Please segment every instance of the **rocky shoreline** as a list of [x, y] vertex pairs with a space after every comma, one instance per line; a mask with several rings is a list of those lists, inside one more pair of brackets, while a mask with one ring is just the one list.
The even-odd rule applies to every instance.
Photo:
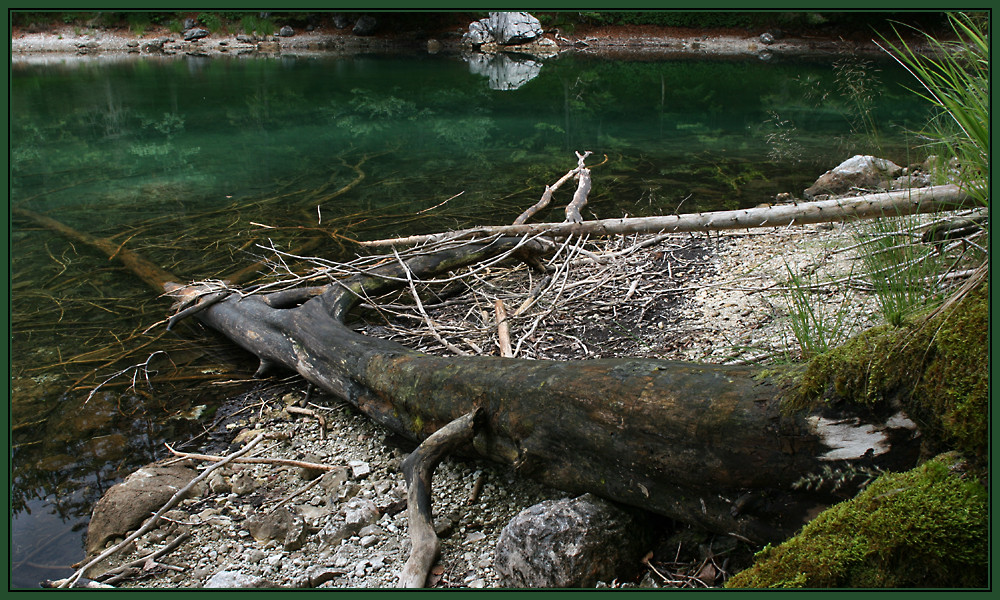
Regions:
[[[65, 60], [72, 56], [89, 58], [133, 56], [231, 56], [289, 54], [303, 56], [365, 52], [424, 51], [432, 53], [461, 51], [464, 29], [415, 34], [359, 36], [346, 29], [321, 29], [266, 36], [220, 33], [189, 39], [190, 35], [172, 33], [165, 29], [153, 29], [138, 37], [126, 30], [97, 29], [84, 31], [66, 26], [43, 32], [14, 31], [11, 41], [12, 62], [37, 62], [55, 58]], [[805, 56], [844, 53], [881, 53], [873, 41], [735, 30], [708, 31], [650, 26], [609, 26], [588, 28], [572, 34], [565, 34], [557, 30], [546, 32], [544, 36], [556, 50], [599, 54], [613, 58], [672, 55], [691, 57], [756, 57], [768, 59], [775, 55]]]
[[[236, 587], [345, 588], [394, 588], [410, 549], [405, 484], [399, 466], [415, 445], [386, 431], [342, 401], [312, 392], [299, 380], [246, 396], [233, 414], [217, 423], [218, 434], [233, 441], [217, 453], [234, 452], [254, 436], [266, 432], [271, 437], [254, 456], [260, 463], [233, 465], [219, 470], [163, 518], [159, 526], [89, 572], [90, 577], [138, 560], [114, 585], [121, 587], [156, 588]], [[856, 225], [832, 223], [700, 236], [679, 261], [667, 268], [661, 256], [682, 244], [692, 244], [691, 236], [670, 237], [647, 249], [638, 270], [651, 283], [668, 276], [691, 291], [680, 300], [645, 316], [653, 325], [627, 348], [607, 343], [617, 352], [642, 355], [655, 345], [661, 358], [723, 363], [793, 359], [797, 351], [788, 329], [787, 269], [815, 273], [820, 280], [835, 280], [855, 270]], [[511, 574], [497, 569], [500, 540], [512, 518], [541, 502], [577, 497], [521, 477], [507, 467], [451, 456], [438, 465], [433, 482], [433, 511], [442, 546], [428, 586], [479, 588], [512, 587]], [[649, 517], [628, 529], [634, 537], [652, 533], [639, 554], [625, 559], [619, 575], [588, 583], [588, 587], [718, 587], [750, 563], [755, 548], [731, 537], [707, 534], [673, 522]], [[132, 507], [134, 527], [180, 487], [175, 483], [154, 500], [144, 487], [123, 490], [124, 502], [112, 503], [110, 491], [98, 506], [87, 543], [90, 557], [121, 540], [124, 505], [144, 493], [147, 503]], [[874, 299], [855, 295], [849, 308], [855, 331], [872, 325]], [[816, 297], [817, 309], [834, 311], [845, 304], [844, 290], [832, 288]], [[147, 486], [159, 468], [179, 459], [167, 459], [128, 478]], [[211, 463], [197, 458], [179, 460], [188, 477]], [[577, 338], [569, 322], [565, 334], [557, 327], [539, 335]], [[641, 305], [658, 292], [642, 287], [633, 300]], [[173, 542], [180, 544], [160, 558], [140, 560]], [[323, 465], [268, 464], [270, 460]], [[584, 532], [590, 543], [603, 532]]]

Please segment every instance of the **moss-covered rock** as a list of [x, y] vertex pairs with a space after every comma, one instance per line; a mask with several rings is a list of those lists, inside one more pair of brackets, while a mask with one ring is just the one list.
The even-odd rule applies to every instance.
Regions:
[[956, 452], [939, 456], [906, 473], [883, 475], [855, 498], [832, 507], [803, 528], [798, 535], [775, 547], [767, 546], [757, 556], [755, 564], [730, 580], [726, 587], [778, 588], [885, 587], [984, 587], [988, 581], [989, 566], [987, 492], [976, 478], [969, 476]]
[[884, 325], [864, 332], [837, 349], [812, 359], [798, 383], [796, 392], [788, 404], [790, 410], [802, 409], [823, 401], [845, 400], [861, 404], [875, 404], [881, 402], [899, 402], [919, 425], [923, 434], [939, 449], [958, 449], [970, 456], [984, 457], [987, 450], [988, 424], [988, 345], [989, 317], [988, 285], [984, 282], [965, 296], [961, 301], [931, 315], [912, 319], [899, 326]]

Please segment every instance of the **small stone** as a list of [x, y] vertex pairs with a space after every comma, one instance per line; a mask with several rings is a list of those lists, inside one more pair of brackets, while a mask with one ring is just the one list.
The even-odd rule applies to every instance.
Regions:
[[363, 548], [370, 548], [378, 543], [378, 537], [374, 535], [369, 535], [361, 538], [360, 543]]
[[475, 531], [468, 534], [464, 543], [466, 544], [470, 544], [481, 541], [487, 537], [483, 532], [479, 531]]
[[257, 483], [250, 473], [246, 472], [240, 472], [233, 476], [230, 481], [232, 492], [240, 496], [242, 496], [253, 491], [258, 487]]
[[316, 565], [307, 569], [306, 574], [310, 587], [318, 587], [327, 582], [347, 573], [343, 569], [327, 567], [327, 566]]
[[371, 473], [371, 469], [368, 463], [360, 460], [353, 460], [348, 463], [352, 470], [352, 474], [355, 479], [359, 479], [366, 476]]

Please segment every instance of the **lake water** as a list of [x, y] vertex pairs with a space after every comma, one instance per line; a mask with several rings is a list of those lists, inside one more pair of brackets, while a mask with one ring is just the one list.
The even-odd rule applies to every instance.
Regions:
[[[188, 57], [50, 60], [11, 66], [11, 205], [45, 215], [145, 256], [184, 280], [218, 277], [253, 263], [270, 244], [287, 249], [316, 234], [330, 239], [312, 253], [333, 256], [350, 251], [343, 238], [366, 239], [483, 224], [507, 224], [577, 162], [573, 151], [592, 151], [593, 183], [586, 218], [652, 215], [754, 206], [782, 192], [799, 193], [821, 173], [856, 153], [879, 154], [904, 165], [924, 158], [912, 132], [928, 119], [926, 106], [903, 88], [906, 77], [892, 63], [845, 57], [821, 61], [664, 58], [629, 62], [574, 55], [534, 64], [473, 65], [458, 57], [361, 55], [346, 57]], [[137, 466], [166, 454], [162, 442], [188, 439], [202, 431], [222, 399], [246, 390], [254, 366], [230, 346], [190, 324], [168, 334], [161, 325], [170, 303], [107, 257], [16, 214], [11, 219], [11, 506], [13, 586], [28, 587], [72, 573], [67, 566], [83, 557], [82, 540], [92, 506], [104, 490]], [[560, 210], [571, 197], [571, 183], [556, 195], [555, 207], [539, 219], [562, 220]]]

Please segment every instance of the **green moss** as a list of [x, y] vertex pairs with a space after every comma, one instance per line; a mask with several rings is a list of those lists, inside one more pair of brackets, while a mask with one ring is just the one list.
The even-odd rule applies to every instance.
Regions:
[[899, 400], [909, 416], [919, 423], [922, 431], [931, 440], [974, 456], [985, 457], [988, 431], [988, 410], [987, 395], [989, 366], [987, 340], [989, 304], [987, 284], [983, 283], [950, 308], [934, 314], [911, 319], [896, 327], [888, 325], [872, 328], [839, 347], [812, 360], [799, 380], [797, 389], [785, 403], [787, 412], [807, 409], [822, 401], [845, 400], [862, 405]]
[[758, 553], [755, 565], [731, 578], [726, 587], [784, 587], [805, 588], [854, 587], [981, 587], [987, 585], [989, 568], [987, 491], [980, 483], [965, 472], [955, 453], [940, 456], [906, 473], [884, 475], [853, 499], [834, 506], [806, 525], [798, 535], [775, 547], [768, 546]]

